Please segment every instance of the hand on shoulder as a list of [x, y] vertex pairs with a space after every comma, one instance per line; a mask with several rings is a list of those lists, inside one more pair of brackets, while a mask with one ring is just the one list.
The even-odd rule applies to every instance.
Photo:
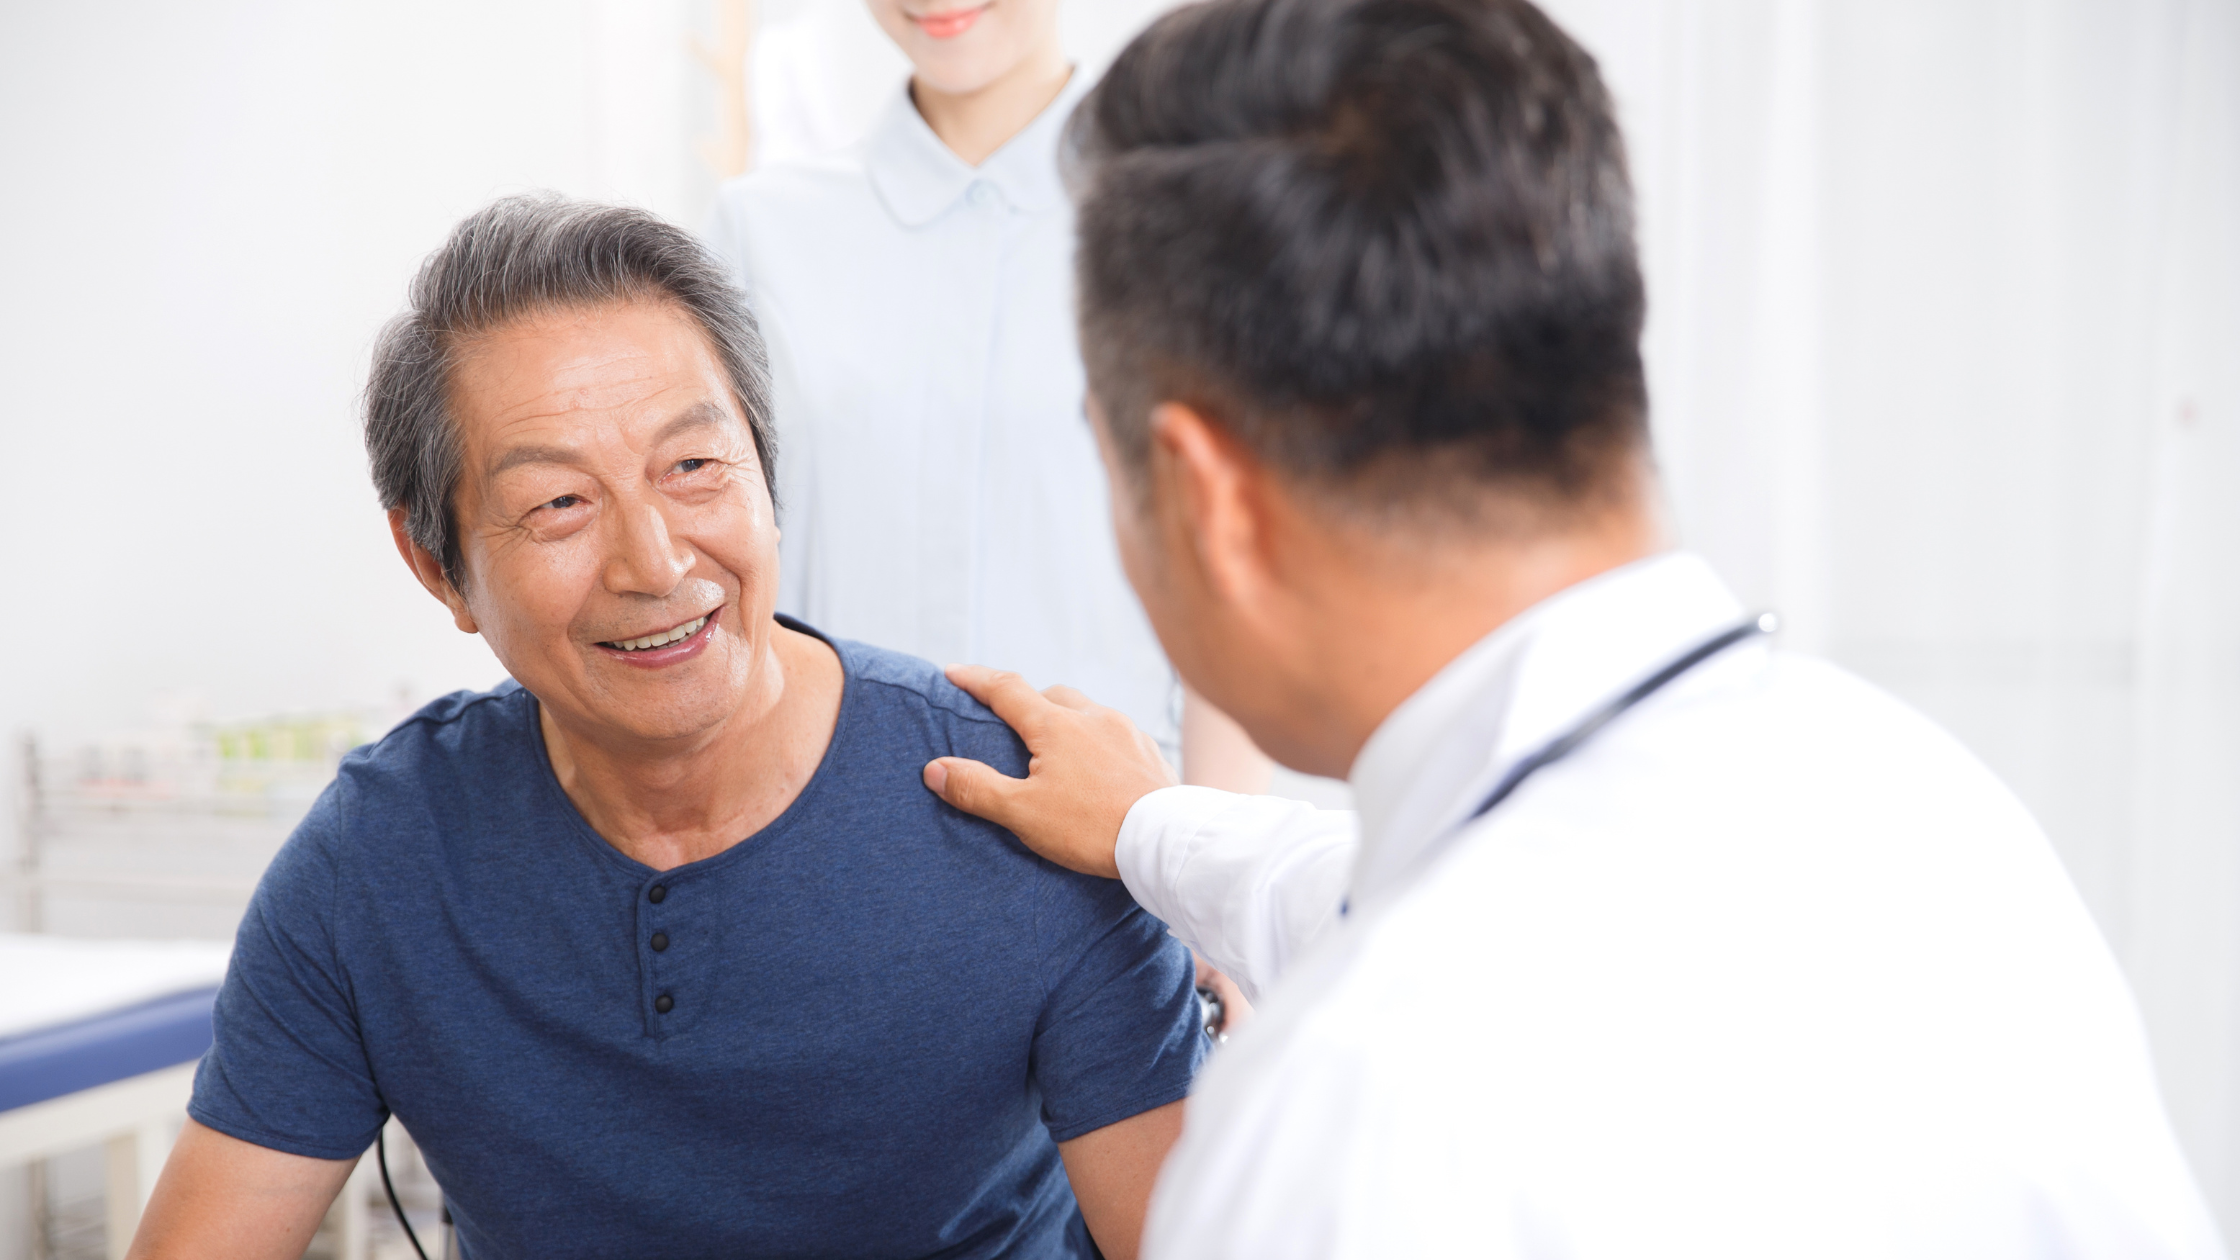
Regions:
[[1031, 754], [1026, 778], [1013, 778], [977, 761], [955, 757], [938, 758], [924, 767], [923, 782], [948, 804], [1009, 829], [1038, 854], [1070, 870], [1118, 879], [1115, 854], [1119, 833], [1130, 809], [1145, 795], [1179, 782], [1154, 742], [1119, 711], [1099, 705], [1064, 685], [1038, 692], [1017, 674], [975, 666], [951, 666], [945, 671], [952, 682], [995, 712], [1019, 735]]

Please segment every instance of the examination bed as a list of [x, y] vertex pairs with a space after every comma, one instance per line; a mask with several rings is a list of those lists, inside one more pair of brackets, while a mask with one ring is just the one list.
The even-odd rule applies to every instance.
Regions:
[[107, 1230], [109, 1255], [121, 1257], [172, 1142], [197, 1062], [210, 1045], [212, 1007], [230, 947], [223, 943], [114, 941], [0, 934], [0, 1168], [10, 1168], [92, 1145], [104, 1145], [107, 1165]]

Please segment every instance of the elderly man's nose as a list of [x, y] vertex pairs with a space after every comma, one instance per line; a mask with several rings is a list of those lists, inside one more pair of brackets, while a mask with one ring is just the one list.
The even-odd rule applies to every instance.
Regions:
[[616, 593], [667, 595], [692, 568], [692, 549], [673, 536], [666, 517], [659, 504], [647, 504], [622, 514], [613, 552], [606, 567], [605, 584]]

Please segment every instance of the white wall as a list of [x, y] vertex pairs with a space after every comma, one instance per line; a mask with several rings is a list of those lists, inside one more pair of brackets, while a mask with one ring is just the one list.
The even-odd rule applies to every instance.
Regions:
[[407, 277], [459, 216], [497, 193], [540, 187], [631, 200], [694, 222], [713, 186], [690, 154], [699, 122], [682, 42], [700, 7], [685, 0], [407, 0], [370, 7], [208, 0], [192, 5], [9, 5], [0, 15], [0, 379], [0, 538], [0, 729], [103, 731], [140, 724], [159, 693], [197, 693], [218, 716], [376, 704], [494, 682], [502, 673], [479, 641], [457, 634], [394, 558], [365, 473], [354, 402], [375, 328], [400, 305]]

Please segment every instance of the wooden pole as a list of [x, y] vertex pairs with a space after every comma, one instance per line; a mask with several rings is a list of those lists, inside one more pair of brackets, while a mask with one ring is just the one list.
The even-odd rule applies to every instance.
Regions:
[[716, 135], [702, 139], [699, 146], [702, 159], [719, 178], [728, 179], [744, 173], [750, 165], [753, 143], [750, 86], [750, 68], [755, 22], [754, 0], [716, 0], [716, 30], [713, 44], [695, 37], [690, 41], [692, 54], [717, 79]]

